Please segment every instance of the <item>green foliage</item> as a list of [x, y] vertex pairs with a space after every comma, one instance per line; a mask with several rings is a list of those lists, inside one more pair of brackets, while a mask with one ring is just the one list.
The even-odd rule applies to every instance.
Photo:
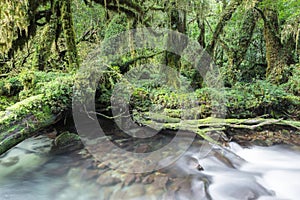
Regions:
[[128, 24], [127, 19], [128, 21], [126, 14], [122, 13], [123, 14], [118, 14], [113, 17], [113, 18], [110, 22], [105, 32], [105, 38], [107, 39], [117, 35], [118, 34], [122, 33], [122, 32], [127, 30]]
[[37, 91], [43, 94], [44, 94], [45, 102], [50, 108], [53, 114], [54, 113], [58, 113], [70, 108], [71, 106], [72, 97], [73, 93], [73, 76], [66, 75], [66, 76], [57, 77], [57, 78], [44, 86]]
[[81, 0], [73, 0], [72, 3], [72, 7], [73, 13], [76, 13], [73, 15], [74, 25], [74, 29], [76, 33], [77, 40], [81, 40], [80, 39], [84, 40], [86, 38], [83, 38], [84, 35], [89, 36], [88, 41], [91, 42], [99, 42], [99, 40], [104, 38], [106, 23], [105, 9], [100, 5], [93, 3], [92, 3], [88, 6]]
[[260, 7], [264, 9], [269, 9], [269, 8], [273, 9], [277, 9], [279, 13], [279, 19], [284, 21], [290, 18], [297, 16], [299, 16], [300, 12], [300, 7], [299, 0], [264, 0], [260, 2]]
[[4, 109], [12, 105], [18, 101], [18, 97], [17, 96], [19, 92], [23, 89], [23, 87], [19, 79], [19, 77], [11, 77], [9, 78], [0, 80], [0, 110], [6, 110]]
[[300, 96], [300, 65], [299, 63], [297, 64], [292, 66], [290, 70], [292, 73], [292, 74], [289, 78], [288, 82], [284, 84], [284, 86], [287, 90], [289, 92], [295, 95]]
[[[132, 93], [130, 99], [130, 105], [142, 110], [157, 109], [173, 109], [180, 110], [185, 105], [196, 105], [188, 108], [192, 116], [200, 118], [210, 116], [212, 107], [223, 109], [219, 103], [226, 103], [229, 117], [252, 117], [258, 115], [269, 114], [274, 117], [284, 116], [284, 112], [293, 113], [299, 101], [299, 64], [286, 68], [287, 75], [291, 74], [286, 84], [278, 86], [273, 85], [265, 80], [266, 68], [266, 44], [264, 38], [264, 25], [260, 14], [256, 19], [256, 24], [250, 45], [242, 63], [235, 69], [231, 69], [231, 60], [232, 53], [240, 49], [243, 38], [241, 27], [246, 17], [245, 12], [259, 1], [246, 1], [236, 9], [231, 18], [225, 22], [224, 29], [217, 41], [215, 55], [211, 55], [215, 61], [222, 66], [222, 72], [227, 86], [233, 86], [223, 91], [218, 91], [203, 84], [202, 78], [194, 67], [182, 61], [181, 75], [177, 79], [172, 76], [178, 72], [172, 73], [164, 71], [157, 67], [138, 69], [138, 64], [151, 63], [161, 63], [164, 58], [163, 54], [129, 64], [125, 63], [139, 56], [150, 55], [155, 52], [150, 49], [140, 51], [131, 49], [126, 55], [118, 55], [117, 49], [121, 46], [113, 37], [133, 27], [139, 27], [150, 26], [154, 29], [149, 33], [156, 32], [155, 27], [169, 27], [168, 20], [169, 11], [176, 8], [186, 13], [187, 25], [187, 36], [194, 40], [198, 37], [200, 32], [198, 19], [205, 25], [205, 42], [208, 46], [212, 40], [215, 29], [225, 9], [225, 4], [231, 1], [202, 0], [198, 1], [157, 1], [147, 0], [143, 2], [130, 2], [124, 1], [118, 11], [116, 5], [111, 4], [106, 7], [100, 5], [102, 1], [89, 1], [89, 6], [80, 0], [72, 0], [72, 14], [69, 10], [70, 1], [56, 0], [57, 5], [63, 5], [48, 20], [44, 17], [38, 21], [45, 24], [38, 27], [37, 36], [29, 40], [23, 50], [17, 51], [7, 64], [1, 69], [3, 73], [11, 72], [14, 76], [0, 81], [1, 104], [3, 109], [15, 102], [36, 95], [44, 95], [46, 112], [50, 111], [55, 113], [65, 109], [70, 105], [71, 90], [73, 81], [72, 70], [70, 74], [61, 73], [68, 71], [67, 65], [76, 62], [77, 56], [75, 47], [79, 49], [80, 60], [84, 60], [86, 55], [100, 43], [104, 45], [103, 51], [119, 57], [113, 66], [108, 66], [100, 80], [97, 86], [96, 100], [98, 104], [108, 106], [114, 86], [120, 81], [125, 73], [137, 68], [137, 73], [132, 75]], [[27, 32], [28, 22], [28, 1], [10, 1], [6, 0], [0, 3], [0, 51], [6, 51], [21, 30]], [[279, 12], [281, 43], [291, 38], [297, 43], [299, 39], [299, 0], [263, 0], [258, 6], [261, 10], [273, 9]], [[35, 55], [41, 56], [41, 63], [47, 65], [42, 72], [32, 71], [36, 61]], [[50, 1], [46, 0], [40, 4], [36, 3], [37, 11], [47, 11], [50, 7]], [[130, 10], [141, 18], [135, 18], [128, 14]], [[190, 86], [197, 89], [194, 93], [188, 90]], [[294, 57], [299, 56], [293, 46]], [[3, 55], [1, 61], [6, 59], [8, 55]], [[72, 15], [74, 24], [74, 31], [72, 27]], [[174, 81], [171, 85], [169, 80]], [[113, 39], [113, 43], [108, 42]]]
[[20, 79], [25, 91], [31, 89], [29, 88], [33, 88], [35, 84], [38, 79], [36, 79], [34, 71], [27, 69], [23, 70], [20, 74]]
[[20, 77], [11, 77], [6, 79], [0, 80], [0, 95], [7, 96], [5, 97], [10, 97], [18, 94], [23, 88], [23, 87], [19, 78]]
[[252, 83], [238, 83], [231, 89], [227, 89], [226, 94], [227, 101], [228, 115], [234, 117], [253, 117], [267, 114], [275, 118], [282, 117], [290, 111], [289, 108], [299, 104], [299, 98], [297, 103], [297, 101], [291, 101], [290, 97], [294, 95], [289, 93], [285, 90], [283, 85], [278, 86], [266, 81], [261, 80], [257, 80]]
[[9, 0], [1, 0], [0, 3], [0, 53], [7, 53], [8, 50], [12, 47], [12, 43], [19, 33], [25, 30], [27, 35], [29, 22], [27, 13], [28, 11], [28, 1], [26, 0], [19, 1]]

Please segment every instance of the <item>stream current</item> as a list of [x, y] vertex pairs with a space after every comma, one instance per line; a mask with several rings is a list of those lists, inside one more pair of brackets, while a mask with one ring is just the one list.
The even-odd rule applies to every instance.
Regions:
[[[0, 200], [30, 200], [34, 199], [43, 200], [109, 200], [150, 199], [183, 200], [187, 199], [194, 200], [248, 200], [252, 199], [267, 200], [300, 200], [300, 147], [280, 145], [269, 147], [252, 146], [245, 148], [231, 142], [228, 148], [221, 148], [196, 139], [187, 152], [179, 159], [169, 167], [154, 172], [141, 174], [128, 174], [111, 169], [104, 164], [93, 161], [84, 150], [64, 155], [54, 155], [48, 154], [52, 141], [44, 135], [26, 140], [0, 157]], [[212, 150], [204, 157], [198, 149], [203, 149], [203, 145]]]

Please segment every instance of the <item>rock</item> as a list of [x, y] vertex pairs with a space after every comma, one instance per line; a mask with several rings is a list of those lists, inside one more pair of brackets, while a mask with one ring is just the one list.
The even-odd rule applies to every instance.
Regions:
[[167, 183], [169, 180], [170, 179], [166, 176], [157, 176], [159, 177], [155, 177], [154, 180], [153, 184], [156, 186], [158, 187], [156, 188], [164, 188], [162, 189], [167, 190]]
[[80, 139], [80, 138], [77, 134], [68, 132], [64, 132], [55, 138], [53, 145], [50, 151], [50, 153], [57, 154], [61, 154], [71, 152], [83, 148], [83, 144]]
[[102, 186], [108, 186], [115, 185], [121, 182], [122, 181], [118, 178], [109, 176], [105, 174], [103, 174], [97, 179], [97, 183], [101, 185]]
[[124, 184], [124, 186], [128, 186], [132, 184], [136, 179], [135, 175], [133, 174], [129, 174], [129, 175], [125, 177]]
[[135, 152], [138, 153], [145, 153], [149, 152], [150, 148], [150, 145], [146, 144], [142, 144], [137, 147]]
[[193, 157], [189, 157], [188, 161], [187, 159], [188, 165], [191, 169], [196, 169], [200, 171], [203, 171], [204, 169], [199, 163], [198, 159], [197, 159]]
[[86, 170], [86, 174], [85, 172], [84, 175], [83, 174], [85, 180], [89, 180], [94, 178], [94, 177], [98, 176], [98, 170]]
[[12, 156], [14, 157], [10, 157], [5, 160], [4, 161], [0, 160], [0, 165], [4, 166], [5, 167], [9, 167], [14, 165], [18, 163], [20, 159], [19, 158], [18, 156]]
[[144, 179], [143, 177], [142, 183], [144, 184], [148, 184], [153, 183], [155, 176], [154, 174], [149, 174], [151, 175], [147, 175]]
[[132, 185], [131, 188], [130, 186], [126, 192], [124, 200], [125, 199], [130, 199], [136, 197], [140, 197], [144, 195], [145, 193], [145, 189], [143, 185], [139, 184], [137, 185]]
[[103, 169], [109, 168], [108, 167], [108, 165], [104, 162], [100, 163], [98, 166], [97, 164], [97, 168], [102, 170]]

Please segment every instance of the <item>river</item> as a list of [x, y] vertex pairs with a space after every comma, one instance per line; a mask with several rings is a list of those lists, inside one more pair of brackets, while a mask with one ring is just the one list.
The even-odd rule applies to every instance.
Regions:
[[[133, 199], [137, 200], [142, 199], [175, 199], [182, 200], [189, 199], [210, 200], [248, 200], [252, 199], [267, 200], [298, 200], [300, 196], [300, 148], [296, 146], [279, 145], [270, 147], [253, 146], [249, 147], [242, 147], [235, 143], [231, 143], [226, 149], [197, 140], [193, 144], [184, 155], [169, 167], [153, 172], [141, 174], [130, 174], [111, 169], [94, 161], [83, 150], [64, 155], [54, 155], [48, 154], [51, 144], [51, 140], [45, 136], [40, 136], [26, 140], [0, 157], [0, 200], [30, 200], [34, 199], [43, 200], [117, 200], [122, 199], [126, 200]], [[211, 151], [203, 157], [203, 146], [209, 147]]]

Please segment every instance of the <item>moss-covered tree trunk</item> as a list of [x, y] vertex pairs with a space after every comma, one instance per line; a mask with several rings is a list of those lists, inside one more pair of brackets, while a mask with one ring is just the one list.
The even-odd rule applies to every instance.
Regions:
[[276, 83], [281, 83], [286, 81], [287, 77], [285, 77], [284, 71], [284, 67], [286, 66], [288, 59], [287, 51], [284, 47], [281, 42], [279, 24], [278, 16], [278, 12], [276, 10], [272, 9], [266, 9], [263, 11], [264, 19], [264, 36], [266, 44], [266, 49], [267, 69], [266, 76], [272, 81]]
[[198, 42], [201, 46], [201, 47], [205, 48], [206, 47], [205, 36], [205, 23], [203, 17], [204, 16], [197, 15], [197, 24], [200, 32], [198, 38]]
[[245, 56], [249, 46], [251, 42], [252, 35], [256, 25], [257, 17], [258, 19], [258, 13], [253, 9], [251, 9], [246, 12], [246, 13], [243, 21], [238, 40], [238, 48], [235, 48], [233, 54], [230, 65], [234, 67], [234, 68], [238, 68], [244, 59]]
[[[173, 1], [171, 1], [168, 10], [168, 18], [169, 23], [168, 28], [175, 32], [173, 32], [169, 33], [167, 41], [167, 45], [168, 49], [165, 53], [163, 64], [168, 67], [163, 67], [162, 72], [162, 73], [166, 74], [166, 79], [169, 84], [175, 87], [179, 87], [179, 83], [178, 78], [181, 68], [181, 57], [180, 55], [186, 47], [187, 46], [187, 42], [186, 38], [182, 34], [186, 34], [186, 12], [183, 10], [179, 9], [177, 3]], [[177, 31], [180, 34], [176, 34]]]
[[228, 48], [230, 47], [225, 46], [225, 50], [226, 49], [229, 62], [229, 73], [228, 73], [232, 81], [235, 82], [237, 81], [237, 78], [234, 72], [239, 69], [239, 67], [243, 61], [246, 55], [248, 48], [251, 43], [252, 36], [256, 25], [257, 20], [259, 16], [257, 11], [253, 8], [246, 11], [245, 16], [243, 20], [241, 28], [239, 32], [239, 38], [238, 36], [237, 46], [233, 48]]
[[50, 24], [46, 24], [43, 30], [43, 32], [41, 36], [41, 40], [37, 47], [37, 53], [36, 58], [37, 60], [36, 67], [38, 70], [43, 71], [47, 68], [47, 63], [49, 58], [51, 54], [52, 45], [54, 41], [56, 38], [57, 23], [58, 23], [56, 15], [57, 14], [53, 14], [49, 23]]
[[11, 148], [15, 146], [19, 143], [28, 138], [33, 136], [37, 131], [50, 125], [54, 123], [59, 119], [59, 115], [52, 114], [49, 107], [39, 107], [39, 105], [45, 105], [46, 100], [43, 95], [36, 95], [22, 101], [8, 108], [7, 108], [5, 112], [0, 112], [0, 155], [7, 151]]
[[208, 54], [209, 52], [212, 57], [214, 54], [215, 48], [220, 36], [223, 32], [224, 28], [226, 24], [231, 18], [233, 14], [242, 2], [242, 0], [232, 0], [234, 1], [230, 1], [230, 2], [226, 7], [222, 14], [218, 23], [214, 31], [211, 42], [210, 43], [207, 48]]
[[68, 50], [67, 53], [68, 58], [69, 66], [76, 68], [79, 66], [78, 59], [77, 49], [75, 40], [76, 40], [75, 34], [73, 26], [73, 21], [71, 9], [71, 1], [73, 0], [63, 0], [65, 1], [61, 1], [61, 12], [62, 26], [64, 34], [64, 37], [66, 41], [67, 49]]

